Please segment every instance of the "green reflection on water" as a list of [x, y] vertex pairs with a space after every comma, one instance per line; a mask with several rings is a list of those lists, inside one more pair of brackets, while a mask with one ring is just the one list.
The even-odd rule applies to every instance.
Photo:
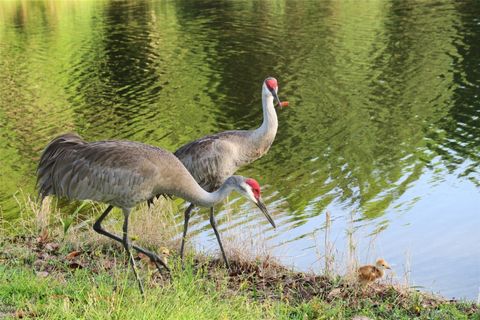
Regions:
[[15, 215], [16, 205], [11, 195], [20, 188], [33, 192], [36, 161], [42, 148], [53, 136], [66, 131], [77, 131], [88, 139], [128, 138], [158, 145], [173, 151], [182, 144], [209, 133], [234, 128], [253, 128], [261, 123], [260, 86], [266, 75], [276, 76], [280, 83], [280, 96], [290, 101], [291, 107], [279, 111], [279, 133], [270, 153], [241, 172], [256, 177], [264, 185], [270, 202], [279, 200], [277, 215], [298, 224], [320, 213], [334, 201], [342, 204], [346, 211], [359, 209], [367, 219], [382, 216], [387, 209], [408, 207], [416, 199], [397, 200], [427, 171], [432, 171], [439, 181], [449, 172], [462, 168], [461, 178], [480, 185], [478, 166], [480, 153], [479, 58], [480, 53], [479, 4], [475, 2], [441, 3], [370, 1], [358, 6], [350, 2], [284, 1], [230, 1], [92, 2], [76, 1], [54, 2], [9, 1], [0, 3], [0, 106], [1, 180], [0, 191], [2, 215]]

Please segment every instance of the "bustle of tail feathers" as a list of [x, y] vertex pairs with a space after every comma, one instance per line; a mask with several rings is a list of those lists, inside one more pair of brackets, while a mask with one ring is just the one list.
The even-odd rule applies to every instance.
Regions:
[[73, 147], [82, 144], [86, 143], [80, 136], [74, 133], [68, 133], [63, 135], [62, 135], [55, 138], [47, 145], [42, 154], [37, 169], [37, 187], [38, 187], [40, 203], [42, 203], [43, 199], [47, 196], [54, 193], [54, 188], [52, 178], [52, 171], [57, 160], [63, 154]]

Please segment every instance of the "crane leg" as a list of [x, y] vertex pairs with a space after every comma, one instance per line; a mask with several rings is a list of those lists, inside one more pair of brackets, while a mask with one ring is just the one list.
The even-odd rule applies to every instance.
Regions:
[[230, 266], [225, 253], [223, 247], [218, 230], [217, 229], [217, 225], [214, 216], [214, 209], [212, 206], [210, 209], [210, 223], [214, 231], [221, 250], [224, 261], [227, 268], [230, 269]]
[[160, 196], [164, 196], [165, 199], [171, 199], [173, 198], [169, 195], [163, 194], [159, 194], [149, 199], [147, 199], [147, 204], [149, 209], [153, 204], [154, 202], [155, 197], [157, 199], [161, 198], [160, 197]]
[[147, 205], [149, 209], [153, 204], [154, 202], [154, 198], [150, 198], [152, 199], [147, 199]]
[[[112, 210], [113, 206], [110, 205], [102, 214], [95, 223], [93, 227], [94, 230], [99, 233], [110, 238], [123, 244], [122, 238], [105, 230], [101, 225], [102, 222], [110, 212]], [[139, 247], [135, 245], [132, 245], [132, 248], [148, 256], [151, 260], [156, 266], [159, 272], [161, 272], [160, 264], [164, 268], [169, 272], [171, 271], [166, 264], [158, 255], [143, 248]]]
[[134, 258], [130, 251], [131, 244], [129, 239], [128, 238], [128, 222], [130, 211], [130, 209], [123, 209], [124, 216], [123, 233], [123, 241], [122, 241], [128, 257], [132, 268], [136, 279], [138, 283], [141, 294], [144, 296], [144, 290], [143, 285], [138, 275]]
[[187, 230], [190, 217], [190, 213], [193, 209], [196, 206], [192, 203], [191, 203], [186, 210], [184, 214], [184, 227], [181, 245], [180, 251], [180, 255], [181, 259], [182, 267], [184, 266], [184, 250], [186, 239]]

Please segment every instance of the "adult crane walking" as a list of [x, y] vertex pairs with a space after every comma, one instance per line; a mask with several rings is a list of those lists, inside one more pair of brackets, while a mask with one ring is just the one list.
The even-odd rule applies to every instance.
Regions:
[[[278, 126], [278, 122], [274, 104], [274, 98], [281, 107], [283, 105], [278, 96], [278, 84], [276, 78], [268, 77], [263, 81], [262, 89], [263, 122], [256, 130], [237, 130], [227, 131], [203, 137], [179, 148], [174, 154], [185, 166], [202, 188], [210, 192], [218, 189], [227, 178], [235, 173], [239, 168], [252, 162], [267, 153], [275, 138]], [[210, 223], [214, 231], [225, 263], [228, 269], [229, 265], [218, 231], [214, 215], [213, 205], [210, 209]], [[184, 249], [190, 214], [195, 205], [191, 203], [185, 211], [184, 227], [180, 253], [183, 263]], [[153, 203], [153, 198], [147, 202]]]
[[[166, 264], [155, 254], [135, 245], [131, 245], [128, 235], [128, 218], [133, 207], [138, 203], [146, 200], [157, 194], [169, 194], [180, 197], [199, 206], [210, 207], [224, 199], [232, 190], [236, 190], [243, 196], [257, 205], [273, 225], [274, 223], [261, 199], [259, 184], [253, 179], [236, 176], [229, 177], [216, 192], [208, 192], [201, 188], [182, 163], [171, 153], [162, 149], [137, 142], [125, 141], [109, 141], [87, 142], [75, 134], [65, 134], [52, 140], [43, 151], [37, 171], [39, 194], [41, 199], [49, 195], [81, 200], [88, 199], [110, 204], [94, 224], [95, 231], [123, 244], [142, 294], [144, 290], [136, 270], [135, 262], [130, 251], [130, 246], [148, 256], [160, 270], [160, 264], [169, 271]], [[101, 224], [114, 206], [122, 209], [124, 214], [123, 237], [118, 236], [103, 229]]]

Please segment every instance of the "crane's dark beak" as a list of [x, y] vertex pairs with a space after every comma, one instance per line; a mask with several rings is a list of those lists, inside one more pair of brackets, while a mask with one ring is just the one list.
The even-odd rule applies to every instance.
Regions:
[[271, 92], [274, 98], [277, 102], [279, 107], [282, 107], [282, 104], [275, 90], [272, 90]]
[[256, 203], [257, 207], [262, 211], [267, 219], [271, 224], [274, 227], [272, 228], [276, 228], [275, 222], [274, 221], [270, 215], [265, 205], [259, 197]]

